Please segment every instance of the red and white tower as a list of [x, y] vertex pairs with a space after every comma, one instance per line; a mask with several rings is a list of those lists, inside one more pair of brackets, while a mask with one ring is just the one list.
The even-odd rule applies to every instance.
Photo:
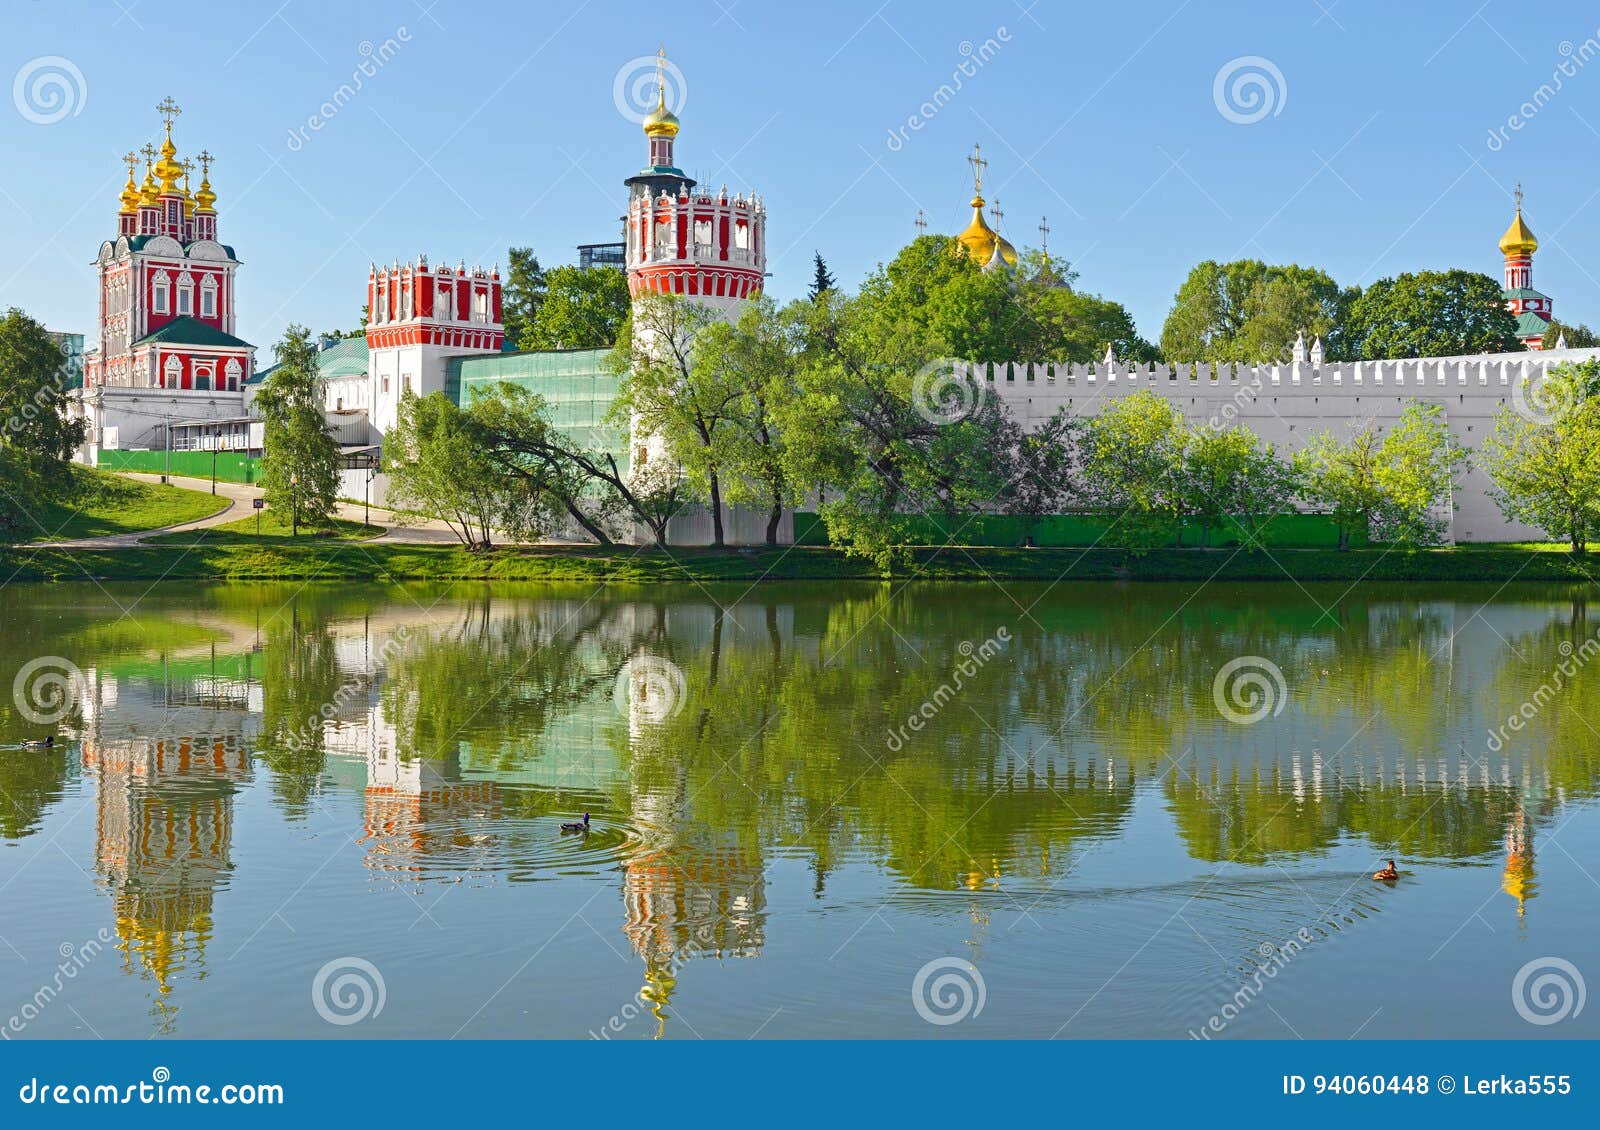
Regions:
[[1524, 220], [1521, 207], [1523, 194], [1519, 183], [1515, 193], [1517, 205], [1515, 217], [1498, 244], [1505, 260], [1504, 295], [1507, 307], [1518, 320], [1517, 335], [1528, 349], [1541, 349], [1543, 336], [1553, 318], [1553, 305], [1550, 297], [1532, 288], [1531, 273], [1532, 259], [1540, 244]]
[[696, 190], [696, 182], [675, 165], [674, 146], [680, 123], [665, 103], [664, 51], [658, 62], [658, 105], [645, 119], [642, 127], [649, 141], [649, 166], [625, 181], [629, 189], [626, 240], [626, 268], [631, 294], [636, 298], [649, 291], [686, 296], [731, 315], [741, 302], [761, 294], [766, 266], [765, 205], [757, 195], [730, 197], [725, 186], [715, 194]]
[[420, 397], [447, 389], [448, 360], [456, 356], [498, 352], [504, 343], [501, 278], [497, 268], [430, 266], [426, 256], [418, 256], [416, 262], [369, 269], [367, 342], [369, 349], [371, 424], [382, 436], [395, 426], [400, 398], [407, 392]]
[[[254, 347], [235, 336], [235, 275], [239, 265], [232, 248], [217, 241], [216, 195], [209, 180], [211, 153], [198, 153], [202, 177], [197, 191], [188, 189], [193, 161], [178, 162], [171, 126], [181, 110], [169, 97], [156, 108], [166, 123], [161, 147], [144, 146], [145, 174], [142, 186], [134, 184], [135, 153], [125, 156], [129, 176], [120, 196], [117, 238], [103, 242], [95, 263], [99, 281], [98, 350], [86, 358], [81, 405], [91, 424], [89, 444], [133, 448], [165, 445], [164, 427], [170, 421], [233, 417], [243, 414], [244, 389], [253, 369]], [[114, 440], [106, 428], [117, 428]]]

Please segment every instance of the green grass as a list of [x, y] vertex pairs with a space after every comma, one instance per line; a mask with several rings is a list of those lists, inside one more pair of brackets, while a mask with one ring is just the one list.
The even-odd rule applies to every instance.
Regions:
[[315, 528], [302, 521], [297, 536], [292, 534], [292, 517], [288, 514], [270, 509], [260, 511], [259, 528], [255, 510], [245, 510], [246, 517], [204, 529], [156, 535], [144, 540], [146, 544], [173, 545], [213, 544], [218, 545], [257, 545], [292, 544], [297, 541], [365, 539], [384, 533], [384, 527], [335, 518]]
[[44, 531], [34, 541], [51, 541], [108, 536], [150, 530], [201, 519], [223, 510], [229, 500], [201, 492], [165, 485], [143, 483], [103, 471], [76, 466], [72, 468], [77, 487], [76, 496], [67, 503], [49, 506], [35, 515]]
[[[19, 580], [146, 579], [272, 580], [299, 579], [379, 581], [430, 580], [576, 581], [645, 584], [691, 581], [874, 580], [879, 576], [870, 564], [827, 548], [801, 547], [728, 552], [699, 549], [646, 550], [551, 547], [472, 554], [454, 546], [372, 543], [357, 539], [305, 538], [298, 542], [244, 539], [99, 550], [58, 550], [35, 546], [0, 551], [0, 576]], [[1304, 550], [1275, 551], [1272, 555], [1228, 551], [1160, 550], [1136, 557], [1118, 550], [963, 548], [918, 551], [904, 576], [931, 580], [1296, 581], [1600, 582], [1600, 553], [1585, 558], [1544, 549], [1485, 547], [1408, 552]]]

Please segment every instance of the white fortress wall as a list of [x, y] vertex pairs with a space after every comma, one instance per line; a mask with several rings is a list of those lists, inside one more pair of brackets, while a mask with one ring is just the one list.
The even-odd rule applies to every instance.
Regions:
[[[1497, 411], [1513, 405], [1513, 389], [1525, 382], [1536, 382], [1554, 365], [1600, 357], [1600, 349], [1568, 349], [1508, 354], [1381, 361], [1268, 364], [1193, 363], [1180, 365], [1107, 363], [1041, 364], [1001, 363], [957, 366], [980, 380], [1024, 428], [1033, 430], [1064, 408], [1078, 416], [1093, 416], [1116, 398], [1144, 390], [1154, 391], [1175, 403], [1192, 426], [1247, 426], [1283, 455], [1292, 453], [1321, 431], [1347, 436], [1371, 423], [1382, 430], [1393, 424], [1411, 399], [1440, 404], [1453, 434], [1474, 456], [1493, 428]], [[1449, 541], [1543, 540], [1543, 533], [1505, 520], [1488, 494], [1489, 478], [1475, 460], [1458, 482]]]

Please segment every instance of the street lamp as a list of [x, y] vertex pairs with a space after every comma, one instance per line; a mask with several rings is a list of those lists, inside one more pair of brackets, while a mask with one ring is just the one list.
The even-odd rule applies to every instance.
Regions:
[[291, 474], [289, 482], [291, 489], [292, 527], [292, 537], [297, 537], [298, 531], [298, 505], [297, 488], [298, 478], [296, 474]]

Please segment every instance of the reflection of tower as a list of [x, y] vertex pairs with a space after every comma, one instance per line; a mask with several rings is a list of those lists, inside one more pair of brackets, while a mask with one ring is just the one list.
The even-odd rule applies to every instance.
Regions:
[[1507, 833], [1505, 842], [1507, 855], [1503, 873], [1502, 889], [1516, 900], [1519, 920], [1526, 915], [1526, 901], [1535, 897], [1537, 890], [1532, 842], [1532, 829], [1526, 820], [1523, 809], [1519, 806]]
[[171, 1022], [171, 1007], [165, 1000], [179, 974], [203, 975], [205, 946], [212, 933], [213, 897], [232, 871], [230, 853], [234, 794], [252, 775], [249, 754], [238, 738], [100, 740], [86, 737], [82, 744], [84, 772], [96, 780], [96, 869], [111, 889], [119, 944], [130, 969], [136, 960], [143, 976], [153, 977], [158, 989], [157, 1009]]
[[670, 829], [684, 826], [681, 807], [664, 796], [636, 796], [632, 809], [635, 823], [649, 830], [645, 847], [624, 862], [624, 933], [645, 964], [645, 984], [639, 996], [649, 1002], [658, 1023], [656, 1038], [663, 1034], [679, 968], [695, 957], [756, 956], [764, 945], [765, 913], [764, 863], [758, 852], [732, 835], [681, 840]]
[[374, 870], [414, 874], [422, 871], [427, 858], [481, 855], [489, 846], [481, 836], [463, 834], [457, 826], [462, 817], [491, 820], [499, 814], [499, 789], [493, 781], [469, 782], [458, 779], [454, 757], [445, 763], [420, 757], [402, 758], [387, 743], [375, 745], [368, 754], [368, 780], [365, 792], [364, 833], [361, 842], [366, 846], [365, 865]]

